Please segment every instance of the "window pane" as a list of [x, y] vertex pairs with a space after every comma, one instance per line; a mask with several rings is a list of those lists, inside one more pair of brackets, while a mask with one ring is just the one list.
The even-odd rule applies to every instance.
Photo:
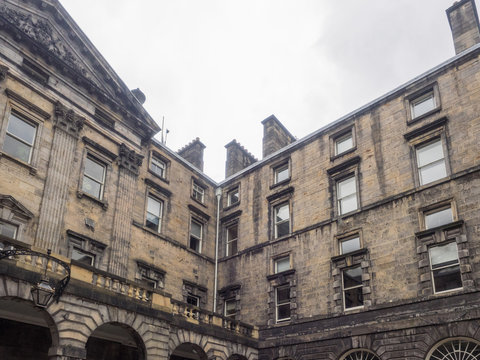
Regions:
[[460, 270], [458, 265], [449, 267], [433, 271], [435, 290], [435, 292], [439, 292], [449, 290], [460, 288], [462, 287], [462, 283]]
[[192, 236], [190, 238], [190, 243], [189, 245], [190, 249], [194, 250], [195, 251], [200, 252], [200, 240]]
[[436, 107], [433, 93], [430, 93], [423, 97], [418, 100], [414, 100], [412, 106], [412, 118], [414, 118], [422, 115], [432, 110]]
[[275, 208], [276, 222], [277, 223], [289, 219], [289, 206], [288, 204], [284, 204]]
[[235, 225], [230, 227], [227, 229], [227, 240], [230, 241], [238, 238], [238, 227], [239, 226]]
[[93, 266], [94, 258], [94, 256], [89, 254], [87, 254], [82, 251], [77, 249], [73, 249], [72, 252], [72, 259], [88, 265]]
[[198, 238], [201, 238], [202, 236], [202, 225], [192, 220], [191, 223], [191, 234]]
[[10, 114], [8, 127], [7, 132], [22, 140], [28, 144], [33, 145], [34, 140], [36, 131], [36, 127], [12, 114]]
[[336, 148], [336, 153], [337, 155], [342, 153], [352, 148], [353, 146], [353, 139], [351, 135], [351, 134], [348, 135], [343, 137], [336, 140], [335, 145], [336, 145], [335, 150]]
[[150, 213], [155, 215], [159, 217], [161, 213], [162, 203], [150, 197], [148, 197], [147, 211]]
[[442, 246], [437, 246], [430, 248], [431, 265], [433, 269], [451, 264], [458, 263], [458, 255], [457, 246], [455, 242], [450, 243]]
[[275, 168], [276, 178], [276, 183], [286, 180], [289, 176], [289, 171], [288, 164], [286, 165], [284, 165], [276, 169]]
[[358, 287], [358, 288], [349, 289], [344, 291], [345, 301], [345, 307], [346, 309], [360, 306], [363, 306], [363, 300], [362, 287]]
[[356, 192], [356, 185], [355, 176], [346, 179], [338, 182], [338, 194], [339, 198], [343, 198], [349, 195], [355, 194]]
[[285, 257], [275, 260], [276, 270], [275, 268], [276, 273], [282, 272], [290, 269], [290, 259], [287, 255], [287, 257]]
[[437, 180], [443, 178], [447, 176], [445, 164], [445, 163], [443, 159], [435, 163], [425, 166], [424, 167], [420, 169], [420, 176], [421, 184], [423, 185]]
[[277, 314], [277, 320], [286, 320], [290, 318], [291, 311], [290, 310], [290, 303], [287, 304], [281, 305], [280, 304], [277, 308], [278, 313]]
[[277, 304], [281, 304], [287, 302], [289, 302], [290, 298], [290, 287], [286, 286], [288, 287], [281, 287], [276, 289], [277, 291]]
[[237, 244], [237, 240], [235, 240], [228, 243], [227, 244], [227, 253], [226, 255], [228, 256], [236, 254], [238, 251]]
[[147, 212], [146, 221], [146, 227], [147, 227], [153, 230], [158, 231], [159, 229], [159, 217], [158, 217]]
[[227, 300], [225, 303], [225, 314], [223, 314], [227, 317], [234, 317], [236, 314], [236, 301], [234, 300]]
[[425, 216], [425, 223], [426, 229], [428, 229], [447, 224], [453, 221], [452, 209], [450, 207], [445, 209], [427, 214]]
[[421, 167], [436, 161], [444, 158], [442, 144], [441, 140], [437, 140], [424, 146], [417, 148], [417, 152], [418, 164]]
[[86, 158], [85, 165], [85, 174], [94, 179], [99, 183], [103, 183], [104, 177], [104, 173], [105, 167], [90, 159], [91, 158]]
[[356, 286], [362, 285], [362, 270], [360, 266], [357, 267], [349, 269], [343, 271], [343, 279], [344, 289], [345, 289]]
[[22, 161], [28, 163], [30, 162], [31, 146], [27, 145], [12, 137], [7, 134], [4, 141], [3, 150], [6, 153]]
[[345, 240], [341, 240], [341, 254], [345, 254], [360, 249], [360, 244], [359, 237], [356, 237], [354, 238], [349, 239]]
[[340, 200], [339, 205], [339, 210], [340, 214], [344, 214], [357, 209], [358, 207], [356, 194], [354, 194]]
[[84, 176], [83, 180], [82, 191], [96, 198], [100, 199], [101, 195], [101, 184], [98, 183], [91, 179], [86, 176]]
[[163, 178], [164, 176], [165, 167], [166, 167], [164, 162], [154, 157], [152, 157], [151, 166], [151, 170], [158, 175]]
[[187, 298], [187, 303], [198, 307], [199, 305], [199, 297], [191, 295], [188, 295]]
[[228, 193], [228, 205], [232, 205], [238, 202], [239, 200], [239, 194], [238, 189], [236, 189]]
[[287, 221], [284, 222], [279, 224], [277, 224], [276, 230], [277, 228], [277, 232], [276, 237], [281, 237], [289, 234], [290, 232], [289, 222]]
[[1, 235], [14, 239], [16, 238], [17, 226], [15, 226], [15, 225], [3, 222], [0, 221], [0, 235]]

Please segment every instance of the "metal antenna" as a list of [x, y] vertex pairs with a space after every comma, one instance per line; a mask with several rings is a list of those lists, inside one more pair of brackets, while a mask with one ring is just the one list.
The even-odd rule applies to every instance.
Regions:
[[162, 119], [161, 136], [161, 143], [165, 145], [166, 145], [167, 137], [169, 130], [167, 129], [165, 129], [165, 120], [163, 115]]

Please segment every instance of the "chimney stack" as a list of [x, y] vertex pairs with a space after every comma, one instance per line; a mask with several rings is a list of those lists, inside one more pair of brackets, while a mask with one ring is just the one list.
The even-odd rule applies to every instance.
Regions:
[[262, 121], [264, 127], [263, 144], [263, 158], [288, 145], [296, 140], [294, 136], [288, 131], [274, 115], [269, 116], [269, 117]]
[[238, 172], [247, 167], [258, 160], [239, 143], [234, 139], [224, 147], [227, 149], [227, 155], [225, 173], [226, 178]]
[[186, 160], [200, 170], [203, 171], [204, 164], [203, 159], [203, 152], [206, 146], [202, 143], [198, 137], [179, 150], [177, 153]]
[[480, 29], [478, 16], [474, 0], [462, 0], [454, 3], [451, 7], [446, 10], [447, 15], [451, 29], [454, 42], [455, 51], [457, 55], [480, 42]]

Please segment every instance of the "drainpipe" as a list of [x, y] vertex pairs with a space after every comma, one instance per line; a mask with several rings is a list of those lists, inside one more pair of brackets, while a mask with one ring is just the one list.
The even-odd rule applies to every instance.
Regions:
[[220, 210], [220, 202], [222, 193], [222, 189], [221, 188], [217, 188], [215, 192], [217, 199], [217, 208], [216, 225], [216, 229], [215, 252], [215, 263], [214, 286], [214, 292], [213, 311], [211, 312], [216, 313], [217, 299], [218, 274], [218, 254], [219, 242], [219, 238]]

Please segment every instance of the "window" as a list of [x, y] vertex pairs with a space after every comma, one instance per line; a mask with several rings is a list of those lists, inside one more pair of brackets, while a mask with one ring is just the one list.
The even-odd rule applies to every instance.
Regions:
[[186, 301], [188, 305], [189, 304], [198, 307], [199, 307], [200, 302], [200, 298], [199, 297], [192, 294], [188, 294], [187, 297]]
[[105, 166], [92, 158], [87, 157], [85, 161], [85, 165], [84, 174], [83, 178], [82, 191], [87, 194], [100, 200], [103, 196], [106, 168]]
[[437, 108], [436, 100], [433, 89], [432, 90], [410, 101], [411, 112], [411, 116], [412, 120], [425, 114]]
[[434, 291], [435, 293], [462, 288], [462, 283], [459, 263], [457, 245], [454, 241], [445, 245], [431, 247], [429, 250], [431, 270], [434, 286]]
[[95, 255], [93, 254], [88, 253], [78, 248], [73, 247], [71, 255], [71, 259], [90, 266], [94, 266], [95, 262]]
[[236, 313], [236, 300], [234, 299], [226, 299], [224, 305], [224, 316], [227, 317], [235, 319]]
[[339, 241], [340, 254], [346, 254], [360, 249], [361, 248], [359, 235], [354, 237], [352, 237], [341, 239]]
[[439, 137], [437, 139], [426, 144], [416, 147], [416, 153], [420, 185], [424, 185], [445, 177], [447, 176], [446, 166], [443, 149], [442, 141]]
[[150, 166], [150, 170], [161, 178], [165, 179], [166, 177], [166, 164], [164, 161], [153, 155], [152, 154]]
[[15, 239], [17, 234], [18, 226], [0, 220], [0, 235], [5, 236], [12, 239]]
[[239, 188], [237, 187], [227, 192], [227, 206], [230, 206], [238, 203], [239, 201]]
[[378, 356], [377, 356], [372, 352], [368, 350], [364, 349], [360, 350], [357, 349], [349, 351], [343, 356], [342, 356], [341, 360], [380, 360]]
[[275, 273], [279, 273], [290, 269], [290, 256], [283, 256], [285, 257], [278, 258], [274, 260], [274, 271]]
[[147, 202], [146, 223], [146, 227], [147, 227], [155, 231], [160, 232], [161, 230], [161, 220], [163, 208], [163, 202], [156, 199], [148, 195]]
[[426, 358], [428, 360], [446, 359], [459, 360], [476, 360], [480, 359], [480, 344], [477, 340], [466, 338], [459, 338], [453, 339], [452, 338], [444, 340], [432, 348]]
[[227, 226], [226, 232], [226, 236], [227, 240], [226, 245], [226, 256], [235, 255], [238, 251], [238, 224], [235, 224], [228, 227]]
[[203, 228], [203, 224], [193, 219], [191, 219], [190, 228], [190, 235], [189, 248], [195, 251], [200, 253], [201, 251], [202, 242]]
[[450, 206], [439, 209], [437, 209], [424, 213], [425, 223], [425, 229], [429, 229], [444, 225], [453, 222], [453, 217], [452, 210], [451, 206]]
[[26, 163], [31, 163], [32, 153], [36, 135], [37, 127], [29, 122], [19, 117], [19, 116], [12, 112], [9, 117], [9, 121], [3, 146], [3, 151], [8, 154]]
[[290, 234], [290, 222], [289, 203], [287, 202], [274, 207], [274, 226], [275, 238], [278, 238]]
[[345, 310], [354, 308], [363, 307], [363, 296], [362, 271], [361, 266], [358, 266], [343, 270], [342, 275], [343, 284], [344, 302], [344, 306]]
[[334, 150], [335, 155], [338, 155], [343, 153], [353, 148], [354, 144], [353, 143], [353, 138], [351, 130], [350, 132], [346, 134], [335, 139]]
[[356, 179], [355, 175], [345, 178], [337, 182], [337, 193], [338, 211], [339, 215], [345, 214], [352, 211], [356, 210], [358, 207], [357, 190], [356, 183]]
[[205, 191], [204, 188], [195, 182], [193, 182], [193, 184], [192, 197], [199, 202], [202, 203], [204, 202], [204, 195]]
[[276, 323], [290, 320], [291, 311], [290, 310], [290, 289], [289, 285], [283, 285], [275, 288], [276, 312]]
[[138, 270], [137, 277], [137, 281], [144, 286], [150, 289], [164, 288], [164, 280], [165, 272], [150, 265], [139, 261], [137, 261]]
[[279, 166], [274, 169], [274, 183], [276, 184], [282, 182], [286, 180], [290, 177], [289, 172], [289, 166], [288, 162], [284, 164]]

